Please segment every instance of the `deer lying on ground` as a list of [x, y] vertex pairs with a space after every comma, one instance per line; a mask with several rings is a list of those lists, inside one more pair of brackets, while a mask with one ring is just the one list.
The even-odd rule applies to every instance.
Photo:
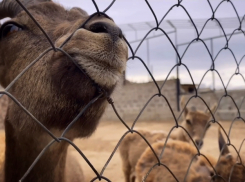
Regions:
[[[169, 140], [167, 144], [162, 157], [160, 160], [161, 163], [167, 166], [177, 179], [182, 182], [184, 179], [191, 161], [197, 153], [197, 149], [193, 146], [195, 145], [185, 142], [176, 140]], [[192, 163], [185, 182], [210, 182], [211, 178], [213, 174], [213, 170], [209, 163], [203, 156], [199, 156], [198, 158], [194, 158], [193, 163]], [[158, 162], [150, 147], [148, 147], [141, 156], [138, 161], [135, 168], [136, 172], [136, 182], [142, 182], [145, 176], [154, 165]], [[157, 166], [150, 172], [145, 181], [146, 182], [176, 182], [176, 179], [172, 175], [165, 167], [161, 165], [162, 166]], [[164, 141], [158, 141], [152, 145], [153, 148], [157, 155], [159, 156], [164, 146]], [[213, 167], [216, 163], [216, 159], [211, 156], [208, 156], [209, 160]]]
[[[218, 162], [215, 168], [217, 172], [217, 174], [223, 177], [223, 179], [219, 177], [214, 177], [216, 178], [212, 181], [215, 182], [221, 182], [225, 180], [228, 182], [244, 182], [245, 180], [245, 169], [244, 165], [245, 160], [243, 156], [241, 156], [243, 165], [241, 165], [241, 163], [237, 157], [233, 156], [230, 152], [222, 135], [220, 128], [219, 129], [219, 148], [221, 152], [220, 160]], [[224, 148], [222, 152], [222, 150], [223, 146]]]
[[[135, 167], [138, 160], [141, 155], [148, 146], [146, 142], [136, 133], [132, 133], [134, 134], [129, 134], [124, 138], [119, 147], [119, 150], [122, 161], [122, 167], [125, 179], [125, 182], [135, 182]], [[211, 116], [209, 111], [203, 112], [204, 111], [199, 111], [194, 108], [190, 109], [185, 108], [184, 113], [185, 119], [180, 123], [188, 132], [198, 146], [201, 147], [203, 143], [202, 139], [204, 131], [205, 126], [209, 127], [210, 116]], [[147, 140], [151, 144], [159, 140], [165, 140], [167, 136], [167, 133], [163, 131], [156, 131], [152, 132], [143, 130], [138, 130]], [[182, 129], [176, 129], [170, 134], [171, 139], [179, 140], [187, 142], [191, 141], [187, 133]], [[216, 104], [210, 109], [212, 113], [216, 108]], [[184, 99], [182, 97], [181, 103], [183, 109]]]
[[[73, 58], [76, 64], [60, 51], [50, 51], [38, 61], [13, 85], [9, 91], [22, 105], [57, 137], [61, 136], [63, 131], [86, 105], [94, 98], [102, 94], [97, 87], [101, 88], [103, 96], [90, 106], [64, 136], [71, 140], [75, 138], [90, 136], [96, 128], [99, 120], [104, 111], [107, 104], [106, 98], [112, 93], [126, 67], [127, 55], [128, 50], [121, 31], [111, 19], [103, 14], [93, 16], [81, 29], [81, 25], [89, 18], [86, 12], [79, 8], [73, 8], [67, 11], [61, 6], [49, 0], [20, 0], [46, 32], [56, 47], [61, 46], [71, 34], [75, 32], [67, 42], [62, 46], [63, 50]], [[0, 4], [0, 19], [7, 17], [13, 18], [1, 26], [0, 35], [0, 83], [5, 89], [15, 77], [44, 51], [52, 47], [42, 32], [34, 22], [15, 0], [3, 0]], [[10, 99], [5, 122], [6, 144], [4, 171], [4, 182], [18, 182], [41, 151], [52, 139], [43, 128], [39, 125], [16, 104]], [[78, 168], [78, 164], [70, 164], [72, 156], [67, 155], [68, 142], [62, 141], [54, 144], [48, 149], [26, 177], [24, 182], [67, 182], [84, 181], [81, 172], [76, 176], [76, 180], [67, 179], [70, 174], [65, 174], [65, 170], [73, 172], [74, 166]]]

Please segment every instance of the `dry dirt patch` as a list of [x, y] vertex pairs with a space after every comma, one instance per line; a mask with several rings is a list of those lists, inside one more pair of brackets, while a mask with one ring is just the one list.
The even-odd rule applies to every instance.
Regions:
[[[75, 143], [85, 155], [89, 160], [98, 172], [100, 173], [120, 139], [127, 130], [127, 128], [119, 121], [115, 122], [101, 122], [96, 131], [91, 137], [84, 139], [79, 139], [75, 140]], [[121, 168], [121, 160], [118, 151], [116, 151], [108, 165], [105, 169], [103, 175], [109, 179], [113, 182], [124, 182], [123, 174]], [[208, 131], [204, 140], [204, 145], [201, 151], [203, 154], [207, 153], [211, 154], [216, 157], [219, 155], [218, 142], [217, 138], [218, 134], [217, 124], [213, 124]], [[233, 145], [238, 149], [245, 138], [245, 125], [242, 121], [238, 121], [233, 124], [231, 132], [230, 140]], [[174, 126], [174, 122], [140, 122], [136, 124], [135, 129], [158, 130], [164, 130], [168, 132]], [[83, 169], [84, 173], [86, 177], [86, 181], [90, 181], [92, 179], [97, 176], [95, 174], [80, 155], [74, 148], [70, 147], [69, 150], [75, 154], [81, 165]], [[4, 152], [4, 144], [5, 140], [4, 135], [4, 131], [0, 129], [0, 160]], [[222, 125], [227, 132], [228, 132], [231, 122], [221, 122]], [[241, 156], [245, 156], [245, 144], [242, 148]], [[234, 153], [236, 152], [230, 147], [228, 148]], [[131, 127], [132, 123], [126, 123]]]

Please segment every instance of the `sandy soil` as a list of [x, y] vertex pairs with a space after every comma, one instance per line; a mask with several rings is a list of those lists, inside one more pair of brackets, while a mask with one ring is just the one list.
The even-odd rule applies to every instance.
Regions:
[[[122, 136], [128, 129], [119, 121], [116, 122], [101, 122], [97, 130], [90, 138], [86, 139], [76, 140], [75, 143], [82, 151], [92, 164], [99, 173], [101, 172], [106, 163], [115, 147]], [[109, 179], [113, 182], [124, 182], [123, 174], [121, 168], [121, 160], [118, 151], [116, 151], [108, 165], [105, 169], [103, 175]], [[219, 155], [218, 142], [218, 133], [218, 124], [213, 124], [210, 128], [207, 133], [204, 141], [204, 145], [201, 151], [203, 154], [207, 153], [211, 154], [216, 157]], [[245, 137], [245, 124], [241, 121], [235, 121], [232, 127], [230, 138], [231, 142], [238, 150], [242, 142]], [[150, 130], [163, 130], [168, 131], [174, 126], [174, 122], [140, 122], [136, 124], [136, 128], [140, 128]], [[89, 181], [95, 177], [96, 177], [95, 173], [90, 168], [82, 157], [72, 148], [69, 149], [75, 153], [83, 168], [83, 170], [86, 176], [86, 181]], [[232, 122], [221, 122], [222, 125], [228, 133], [231, 123]], [[245, 157], [245, 144], [242, 148], [241, 154]], [[230, 151], [235, 151], [230, 147], [229, 147]], [[133, 123], [126, 123], [130, 126]]]
[[[75, 143], [89, 160], [96, 170], [100, 173], [111, 155], [118, 142], [123, 135], [128, 129], [119, 121], [113, 122], [101, 122], [96, 131], [90, 138], [84, 139], [75, 140]], [[121, 167], [121, 161], [118, 150], [112, 157], [109, 163], [104, 169], [103, 176], [109, 179], [113, 182], [124, 182], [123, 174]], [[212, 156], [218, 157], [219, 153], [218, 144], [218, 125], [213, 123], [208, 131], [204, 140], [204, 145], [201, 151], [204, 155], [208, 153], [214, 155]], [[230, 141], [238, 150], [242, 143], [243, 139], [245, 139], [245, 124], [241, 121], [237, 121], [233, 124], [230, 136]], [[158, 130], [164, 130], [168, 132], [174, 125], [174, 122], [138, 122], [135, 127], [135, 129]], [[86, 182], [96, 177], [95, 173], [92, 170], [85, 161], [80, 155], [74, 148], [70, 147], [69, 150], [74, 153], [77, 159], [80, 163], [83, 169], [84, 173], [86, 177]], [[4, 149], [4, 131], [0, 129], [0, 148]], [[228, 132], [232, 122], [221, 122], [222, 125], [227, 132]], [[241, 155], [245, 157], [245, 145], [243, 145], [241, 151]], [[228, 147], [232, 153], [236, 153], [232, 147]], [[0, 159], [2, 159], [3, 151], [1, 149], [0, 154]], [[131, 127], [132, 123], [126, 123]], [[105, 179], [100, 181], [106, 181]], [[94, 180], [97, 182], [98, 180]]]

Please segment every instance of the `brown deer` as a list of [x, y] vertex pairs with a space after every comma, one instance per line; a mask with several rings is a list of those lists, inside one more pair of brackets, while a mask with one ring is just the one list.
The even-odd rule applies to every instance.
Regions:
[[[129, 134], [124, 138], [119, 147], [119, 150], [122, 161], [122, 168], [125, 178], [125, 182], [135, 182], [135, 167], [137, 162], [141, 155], [148, 146], [146, 142], [136, 133], [132, 133], [134, 134]], [[201, 147], [203, 143], [202, 139], [203, 135], [205, 126], [209, 127], [210, 125], [209, 123], [211, 115], [208, 110], [204, 112], [197, 110], [194, 108], [190, 109], [186, 108], [185, 107], [184, 114], [185, 119], [179, 124], [186, 129], [197, 145], [197, 146]], [[167, 133], [163, 131], [156, 131], [152, 132], [144, 130], [138, 130], [147, 140], [151, 144], [159, 140], [165, 140], [167, 136]], [[182, 129], [176, 129], [170, 134], [171, 139], [179, 140], [187, 142], [191, 141], [187, 133]], [[215, 110], [217, 105], [216, 104], [210, 109], [213, 113]], [[182, 98], [181, 101], [182, 108], [184, 108], [184, 98]]]
[[225, 181], [230, 182], [244, 182], [245, 180], [245, 171], [244, 162], [245, 160], [243, 156], [241, 163], [239, 159], [231, 154], [226, 144], [225, 140], [222, 135], [220, 127], [218, 132], [219, 134], [219, 147], [221, 154], [220, 153], [220, 158], [215, 168], [217, 172], [217, 174], [221, 176], [222, 177], [214, 177], [213, 182], [221, 182], [225, 180]]
[[[70, 140], [75, 138], [88, 137], [94, 132], [107, 104], [107, 98], [113, 91], [125, 69], [128, 53], [128, 49], [121, 31], [111, 18], [104, 14], [96, 14], [91, 17], [83, 10], [79, 8], [72, 8], [68, 10], [50, 0], [20, 0], [30, 13], [45, 31], [56, 48], [48, 52], [22, 75], [12, 86], [9, 91], [29, 112], [57, 137], [61, 136], [62, 132], [91, 100], [99, 97], [82, 115], [64, 136]], [[52, 47], [50, 43], [36, 24], [15, 0], [3, 0], [0, 4], [0, 19], [11, 16], [10, 20], [1, 25], [0, 34], [0, 84], [5, 88], [31, 63], [46, 50]], [[5, 122], [6, 143], [5, 152], [4, 177], [3, 182], [18, 182], [42, 150], [53, 138], [22, 109], [10, 99]], [[73, 177], [64, 171], [74, 171], [79, 165], [72, 163], [72, 156], [67, 154], [68, 142], [62, 141], [55, 143], [47, 150], [24, 180], [26, 182], [67, 182], [84, 181], [80, 172], [73, 181], [67, 177]], [[59, 47], [71, 57], [60, 51]]]
[[[184, 181], [186, 174], [187, 174], [186, 182], [210, 182], [211, 178], [211, 175], [213, 175], [213, 170], [208, 161], [202, 156], [194, 158], [198, 151], [192, 144], [186, 142], [175, 140], [170, 140], [167, 144], [162, 157], [160, 160], [161, 163], [167, 166], [177, 179], [179, 181]], [[136, 176], [137, 182], [142, 182], [143, 179], [146, 182], [176, 182], [176, 180], [170, 172], [163, 166], [156, 166], [149, 174], [145, 179], [146, 175], [153, 166], [158, 162], [150, 147], [148, 147], [141, 156], [138, 161], [136, 167]], [[160, 141], [153, 144], [152, 146], [157, 155], [159, 156], [164, 146], [164, 142]], [[208, 156], [209, 161], [210, 161], [212, 166], [216, 165], [216, 160], [212, 156]], [[187, 175], [188, 168], [193, 158], [194, 159], [189, 171]]]

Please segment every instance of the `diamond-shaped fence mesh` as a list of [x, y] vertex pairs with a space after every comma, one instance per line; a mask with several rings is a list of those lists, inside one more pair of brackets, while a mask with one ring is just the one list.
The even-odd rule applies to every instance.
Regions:
[[[118, 103], [97, 83], [93, 83], [93, 87], [99, 93], [93, 98], [72, 117], [72, 121], [68, 124], [60, 136], [56, 136], [50, 129], [37, 119], [35, 115], [24, 106], [10, 91], [24, 74], [28, 74], [28, 70], [32, 68], [39, 60], [46, 56], [51, 51], [59, 52], [63, 54], [77, 66], [84, 75], [87, 75], [86, 71], [78, 66], [73, 56], [62, 49], [71, 39], [74, 35], [76, 31], [72, 32], [59, 47], [55, 44], [46, 32], [38, 17], [33, 16], [23, 4], [18, 0], [16, 0], [32, 20], [36, 27], [40, 29], [48, 41], [50, 46], [30, 64], [25, 67], [5, 88], [0, 91], [1, 99], [7, 96], [12, 102], [8, 107], [11, 108], [16, 105], [28, 115], [49, 135], [54, 139], [42, 150], [23, 175], [20, 181], [24, 181], [30, 173], [38, 171], [33, 171], [34, 167], [52, 147], [58, 147], [60, 143], [66, 142], [73, 146], [94, 172], [94, 178], [85, 181], [111, 181], [104, 173], [113, 158], [124, 138], [134, 134], [137, 137], [141, 136], [143, 143], [148, 145], [147, 151], [152, 155], [147, 164], [138, 160], [137, 168], [143, 169], [144, 175], [139, 179], [135, 166], [131, 167], [136, 171], [133, 175], [133, 180], [140, 181], [191, 181], [234, 181], [234, 176], [240, 176], [239, 180], [245, 181], [245, 168], [240, 151], [243, 145], [242, 141], [239, 148], [235, 147], [230, 139], [230, 134], [236, 121], [244, 122], [242, 106], [244, 101], [245, 93], [240, 93], [242, 96], [241, 101], [238, 105], [236, 101], [236, 94], [230, 94], [228, 87], [231, 80], [235, 77], [241, 77], [245, 83], [245, 80], [240, 67], [245, 56], [244, 46], [242, 47], [243, 53], [243, 57], [236, 57], [233, 48], [230, 48], [229, 43], [236, 34], [244, 34], [244, 20], [245, 16], [238, 14], [235, 6], [231, 0], [221, 1], [217, 7], [213, 7], [209, 0], [207, 2], [211, 11], [209, 18], [205, 20], [198, 20], [194, 21], [182, 3], [182, 1], [173, 2], [172, 6], [164, 15], [161, 19], [158, 19], [155, 14], [150, 1], [145, 1], [156, 21], [134, 24], [126, 24], [120, 26], [123, 31], [148, 30], [143, 38], [132, 42], [123, 37], [128, 46], [129, 54], [128, 62], [135, 61], [139, 61], [148, 73], [151, 79], [155, 89], [155, 93], [150, 96], [134, 120], [131, 126], [128, 125], [117, 108]], [[97, 171], [96, 168], [77, 146], [65, 135], [76, 123], [78, 119], [84, 115], [89, 108], [96, 104], [102, 97], [106, 97], [110, 108], [125, 127], [125, 132], [121, 137], [101, 171]], [[177, 56], [172, 61], [176, 63], [168, 72], [164, 82], [157, 81], [148, 67], [147, 60], [137, 53], [143, 42], [149, 39], [149, 34], [154, 31], [158, 31], [159, 35], [164, 35]], [[148, 105], [154, 101], [154, 98], [162, 98], [161, 100], [166, 103], [165, 107], [169, 109], [174, 122], [171, 131], [165, 135], [165, 141], [159, 145], [160, 149], [154, 144], [148, 140], [143, 131], [134, 128], [139, 119], [146, 111]], [[209, 126], [214, 124], [218, 125], [221, 129], [227, 142], [225, 146], [231, 146], [236, 152], [238, 161], [232, 164], [228, 171], [223, 174], [216, 170], [217, 165], [212, 162], [209, 156], [200, 152], [201, 142], [204, 137], [206, 130]], [[223, 125], [215, 116], [216, 109], [211, 108], [213, 100], [206, 101], [199, 87], [209, 72], [213, 72], [222, 84], [222, 88], [217, 96], [217, 109], [222, 108], [224, 98], [229, 98], [234, 107], [234, 115], [228, 133], [224, 130]], [[192, 99], [199, 99], [205, 106], [206, 111], [211, 113], [209, 120], [204, 126], [199, 143], [192, 137], [196, 131], [190, 131], [179, 123], [179, 120], [184, 113], [185, 108]], [[190, 46], [197, 42], [202, 43], [206, 50], [211, 60], [210, 68], [208, 68], [199, 83], [194, 82], [195, 75], [191, 72], [186, 64], [182, 61]], [[166, 86], [166, 82], [173, 70], [181, 67], [186, 70], [191, 81], [193, 93], [185, 102], [181, 112], [177, 112], [180, 101], [181, 89], [179, 83], [181, 76], [177, 75], [175, 101], [174, 106], [165, 90]], [[176, 128], [180, 128], [196, 151], [191, 152], [187, 167], [172, 167], [179, 164], [185, 160], [178, 156], [166, 164], [164, 159], [171, 155], [171, 150], [185, 146], [179, 146], [171, 140], [171, 133]], [[236, 64], [236, 69], [225, 86], [222, 76], [216, 66], [216, 60], [221, 52], [228, 49], [234, 59], [230, 61]], [[204, 39], [200, 38], [205, 29], [217, 27], [220, 29], [225, 42], [222, 48], [214, 55]], [[177, 45], [170, 37], [169, 29], [187, 28], [194, 27], [195, 33], [195, 38], [187, 43]], [[233, 18], [223, 19], [216, 18], [216, 12], [223, 3], [229, 3], [238, 17]], [[112, 1], [110, 5], [103, 11], [97, 6], [96, 1], [92, 1], [97, 11], [86, 19], [78, 28], [84, 28], [96, 16], [103, 16], [110, 19], [106, 14], [108, 9], [113, 9], [113, 4], [117, 1]], [[178, 21], [178, 20], [168, 21], [165, 17], [175, 8], [181, 8], [188, 16], [189, 20]], [[172, 176], [171, 180], [163, 178], [166, 175], [156, 170], [164, 168], [168, 170], [170, 175]], [[205, 164], [196, 162], [199, 156], [203, 156]], [[178, 173], [185, 171], [183, 179], [178, 179]], [[232, 33], [227, 34], [223, 28], [233, 29]], [[179, 47], [183, 45], [187, 45], [184, 51], [179, 52]], [[22, 47], [28, 51], [35, 51], [35, 49], [30, 47]], [[138, 43], [135, 49], [132, 48], [131, 43]], [[198, 177], [191, 178], [195, 173]], [[242, 167], [237, 171], [236, 166]], [[55, 116], [61, 113], [52, 113]], [[207, 40], [215, 39], [215, 36]], [[7, 103], [4, 99], [4, 107]], [[117, 170], [123, 170], [119, 166]], [[239, 41], [244, 42], [243, 38]], [[6, 58], [1, 57], [2, 61]], [[1, 109], [0, 105], [1, 112], [6, 112]], [[158, 64], [164, 64], [164, 60], [163, 62]], [[212, 92], [216, 92], [213, 88]], [[4, 117], [0, 115], [0, 119]], [[175, 146], [171, 149], [171, 145]], [[178, 152], [181, 153], [181, 148]], [[189, 122], [187, 117], [187, 123]]]

